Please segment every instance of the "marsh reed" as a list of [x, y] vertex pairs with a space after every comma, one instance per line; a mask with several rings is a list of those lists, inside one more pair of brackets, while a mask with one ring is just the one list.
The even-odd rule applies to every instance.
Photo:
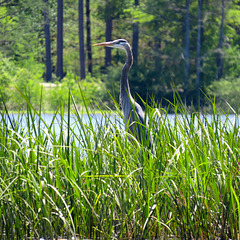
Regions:
[[[83, 115], [78, 110], [70, 92], [68, 105], [59, 107], [54, 114], [50, 125], [41, 116], [41, 110], [34, 109], [26, 96], [27, 112], [23, 113], [19, 110], [18, 117], [12, 120], [6, 109], [1, 112], [0, 123], [0, 233], [1, 239], [53, 239], [59, 236], [95, 239], [161, 239], [174, 237], [182, 239], [236, 239], [240, 239], [240, 174], [239, 127], [236, 121], [230, 121], [230, 115], [225, 114], [225, 121], [220, 120], [223, 112], [217, 110], [212, 102], [213, 113], [211, 121], [203, 114], [195, 113], [189, 114], [180, 100], [170, 104], [167, 110], [157, 106], [146, 106], [153, 145], [150, 150], [139, 143], [125, 131], [118, 119], [124, 119], [116, 103], [117, 119], [113, 121], [110, 115], [99, 109], [105, 120], [94, 126], [90, 109], [84, 100], [88, 124], [82, 121]], [[53, 126], [56, 118], [61, 119], [58, 122], [59, 134]], [[175, 113], [170, 123], [169, 116], [170, 108]], [[75, 119], [76, 124], [71, 125], [70, 116]], [[69, 117], [63, 118], [66, 111]], [[25, 127], [20, 126], [25, 120]], [[237, 112], [233, 117], [237, 120]]]

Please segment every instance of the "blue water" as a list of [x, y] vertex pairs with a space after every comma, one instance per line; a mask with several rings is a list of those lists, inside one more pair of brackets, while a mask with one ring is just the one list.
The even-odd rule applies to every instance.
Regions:
[[[64, 115], [61, 119], [61, 115], [57, 115], [55, 119], [53, 114], [42, 114], [40, 119], [36, 114], [33, 118], [35, 123], [32, 125], [32, 119], [29, 119], [27, 114], [10, 114], [9, 117], [5, 116], [6, 120], [7, 127], [12, 130], [14, 124], [14, 130], [20, 132], [34, 131], [34, 126], [36, 127], [36, 131], [38, 131], [39, 122], [41, 131], [49, 132], [49, 128], [58, 136], [61, 130], [61, 125], [63, 131], [67, 131], [68, 127], [68, 115]], [[82, 114], [78, 120], [76, 115], [70, 115], [70, 128], [76, 135], [80, 135], [82, 130], [87, 127], [91, 131], [96, 131], [101, 128], [101, 129], [106, 128], [113, 126], [113, 130], [117, 128], [120, 130], [124, 130], [124, 123], [120, 116], [105, 114], [107, 115], [97, 114], [90, 114], [90, 117], [86, 114]], [[227, 117], [224, 115], [220, 115], [218, 123], [222, 125], [221, 129], [226, 129], [231, 131], [231, 129], [235, 123], [239, 126], [240, 115], [237, 117], [233, 114]], [[158, 115], [154, 118], [156, 119], [155, 124], [161, 124], [162, 120], [166, 125], [174, 126], [177, 121], [183, 124], [185, 116], [177, 115], [177, 120], [176, 118], [175, 114], [168, 114], [167, 116], [163, 115], [160, 119]], [[214, 116], [212, 115], [208, 115], [206, 116], [201, 116], [201, 120], [204, 125], [211, 124]], [[197, 128], [198, 121], [195, 121], [195, 125]], [[33, 128], [29, 129], [26, 127], [30, 125]], [[189, 114], [188, 118], [190, 122], [191, 117]], [[26, 123], [29, 122], [29, 124]]]
[[[31, 118], [26, 114], [9, 114], [9, 116], [4, 116], [7, 128], [19, 133], [24, 133], [28, 135], [27, 132], [31, 131], [33, 136], [38, 134], [38, 127], [40, 123], [40, 130], [43, 132], [49, 132], [53, 133], [57, 136], [59, 136], [61, 131], [67, 134], [68, 124], [70, 127], [70, 131], [75, 133], [73, 134], [80, 136], [84, 128], [91, 131], [96, 131], [101, 128], [105, 128], [111, 126], [116, 126], [120, 129], [124, 129], [123, 120], [119, 117], [115, 115], [111, 115], [107, 114], [106, 115], [98, 114], [90, 114], [89, 116], [86, 114], [82, 114], [78, 120], [76, 115], [70, 115], [70, 123], [68, 123], [68, 115], [63, 115], [63, 118], [59, 114], [54, 118], [55, 114], [42, 114], [40, 119], [38, 114]], [[3, 122], [1, 120], [1, 125]]]

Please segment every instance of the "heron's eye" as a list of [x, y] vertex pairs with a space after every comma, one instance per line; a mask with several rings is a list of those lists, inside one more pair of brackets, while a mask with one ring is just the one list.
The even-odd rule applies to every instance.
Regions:
[[119, 44], [123, 44], [127, 42], [122, 40], [117, 43]]

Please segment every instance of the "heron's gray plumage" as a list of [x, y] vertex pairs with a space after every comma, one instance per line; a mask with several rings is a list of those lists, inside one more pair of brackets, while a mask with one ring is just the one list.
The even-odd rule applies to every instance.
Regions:
[[[128, 42], [124, 39], [118, 39], [113, 41], [96, 44], [94, 46], [102, 46], [115, 48], [119, 48], [125, 50], [127, 58], [122, 70], [120, 85], [120, 102], [122, 109], [126, 125], [126, 129], [130, 129], [131, 133], [141, 142], [143, 137], [149, 140], [149, 148], [151, 145], [151, 138], [148, 131], [148, 125], [146, 122], [145, 114], [141, 107], [133, 98], [131, 94], [128, 79], [128, 73], [132, 65], [133, 61], [133, 57], [131, 48]], [[145, 132], [144, 136], [141, 135]]]

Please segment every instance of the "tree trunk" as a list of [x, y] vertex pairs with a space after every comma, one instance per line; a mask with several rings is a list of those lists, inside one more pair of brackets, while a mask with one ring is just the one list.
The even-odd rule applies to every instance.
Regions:
[[[133, 25], [133, 31], [132, 46], [133, 56], [134, 62], [132, 62], [136, 65], [137, 65], [138, 59], [138, 49], [139, 33], [139, 27], [138, 22], [134, 22]], [[139, 0], [135, 0], [135, 6], [137, 7], [139, 4]]]
[[161, 38], [160, 40], [159, 36], [155, 36], [154, 39], [154, 46], [155, 44], [154, 51], [155, 67], [155, 72], [158, 73], [161, 71], [161, 61], [160, 54], [161, 42]]
[[86, 42], [87, 48], [88, 64], [88, 71], [92, 76], [92, 57], [91, 40], [91, 29], [90, 12], [90, 0], [86, 0], [86, 25], [87, 39], [86, 37], [87, 43]]
[[189, 84], [190, 66], [190, 9], [189, 11], [190, 4], [190, 0], [186, 0], [186, 9], [185, 24], [186, 28], [185, 29], [186, 38], [185, 41], [186, 43], [185, 48], [185, 77], [184, 88], [185, 96], [186, 98], [186, 94], [187, 88]]
[[219, 51], [217, 55], [217, 78], [218, 80], [222, 78], [223, 72], [223, 35], [224, 19], [224, 14], [225, 0], [222, 0], [222, 12], [220, 28], [219, 45]]
[[84, 16], [83, 9], [83, 0], [79, 0], [79, 7], [78, 12], [79, 10], [79, 45], [80, 63], [80, 76], [82, 80], [86, 78], [85, 67], [85, 60], [84, 43], [84, 25], [83, 14]]
[[58, 6], [57, 31], [57, 68], [56, 75], [60, 81], [64, 76], [63, 67], [63, 0], [58, 0]]
[[45, 2], [44, 11], [44, 25], [45, 41], [46, 59], [46, 63], [45, 61], [46, 67], [46, 80], [47, 82], [51, 81], [52, 77], [52, 72], [51, 55], [51, 44], [50, 31], [49, 14], [48, 4], [48, 0], [43, 0], [44, 4]]
[[203, 0], [198, 0], [198, 14], [197, 37], [197, 64], [196, 87], [197, 92], [196, 97], [196, 104], [200, 104], [200, 83], [201, 63], [201, 35], [202, 23], [201, 16]]
[[[105, 33], [106, 41], [111, 41], [112, 39], [112, 17], [110, 17], [106, 19], [106, 31]], [[105, 67], [107, 67], [111, 65], [111, 48], [107, 47], [105, 49]]]

